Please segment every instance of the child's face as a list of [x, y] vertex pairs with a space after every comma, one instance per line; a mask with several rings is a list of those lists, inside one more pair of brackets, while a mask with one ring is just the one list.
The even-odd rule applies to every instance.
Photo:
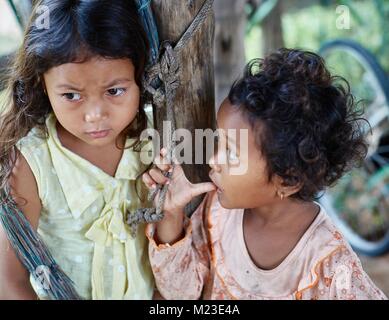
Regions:
[[135, 81], [135, 67], [129, 59], [105, 59], [96, 57], [82, 63], [67, 63], [51, 69], [44, 74], [45, 87], [53, 110], [59, 123], [63, 128], [81, 141], [89, 145], [102, 147], [114, 143], [119, 135], [121, 137], [122, 132], [135, 118], [139, 107], [140, 91]]
[[[271, 181], [269, 182], [265, 161], [255, 141], [254, 133], [248, 121], [242, 116], [240, 112], [233, 108], [230, 102], [226, 99], [221, 106], [217, 115], [217, 121], [218, 127], [221, 132], [219, 139], [219, 145], [218, 149], [210, 160], [210, 165], [212, 169], [209, 176], [218, 188], [218, 197], [221, 204], [224, 208], [255, 208], [268, 205], [278, 200], [276, 185]], [[242, 152], [245, 147], [241, 145], [241, 130], [248, 130], [247, 152]], [[237, 175], [231, 175], [231, 168], [238, 165], [247, 169], [243, 174]], [[233, 129], [230, 133], [236, 132], [236, 136], [229, 135], [228, 129]], [[227, 148], [220, 147], [226, 144]]]

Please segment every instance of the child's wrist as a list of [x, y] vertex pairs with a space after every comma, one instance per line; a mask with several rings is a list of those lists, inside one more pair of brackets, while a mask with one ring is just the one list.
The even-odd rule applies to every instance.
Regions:
[[183, 219], [184, 215], [184, 208], [174, 208], [176, 209], [163, 210], [164, 218], [163, 220], [168, 221], [166, 220], [172, 221], [176, 220]]
[[154, 239], [157, 245], [161, 245], [161, 244], [169, 246], [173, 245], [185, 237], [185, 234], [184, 229], [180, 229], [182, 230], [178, 233], [177, 234], [161, 235], [157, 232], [155, 235]]
[[171, 216], [165, 215], [164, 219], [156, 224], [156, 238], [157, 242], [167, 244], [173, 244], [179, 240], [183, 237], [184, 229], [184, 214], [183, 212], [179, 214], [175, 214]]

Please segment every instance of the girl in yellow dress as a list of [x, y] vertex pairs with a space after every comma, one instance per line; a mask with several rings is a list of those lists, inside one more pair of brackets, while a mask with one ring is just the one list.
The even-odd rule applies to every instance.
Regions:
[[[148, 42], [140, 22], [135, 1], [122, 0], [100, 1], [43, 0], [35, 8], [9, 79], [7, 104], [1, 115], [0, 146], [0, 188], [9, 187], [13, 199], [46, 244], [58, 264], [74, 283], [77, 293], [84, 299], [151, 299], [154, 286], [147, 255], [147, 244], [143, 229], [139, 228], [134, 238], [124, 221], [127, 212], [147, 205], [139, 178], [147, 166], [140, 161], [141, 154], [135, 146], [139, 144], [139, 134], [148, 124], [141, 97], [141, 79], [148, 56]], [[31, 279], [11, 248], [3, 228], [0, 228], [0, 299], [24, 299], [45, 298], [43, 288]], [[42, 10], [47, 10], [47, 21], [42, 21]]]

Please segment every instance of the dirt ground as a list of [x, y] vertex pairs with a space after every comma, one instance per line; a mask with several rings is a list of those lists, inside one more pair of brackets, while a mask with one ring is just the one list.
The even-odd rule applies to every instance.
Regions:
[[389, 252], [388, 254], [378, 257], [368, 257], [360, 255], [359, 256], [363, 265], [364, 269], [375, 283], [387, 296], [389, 299]]

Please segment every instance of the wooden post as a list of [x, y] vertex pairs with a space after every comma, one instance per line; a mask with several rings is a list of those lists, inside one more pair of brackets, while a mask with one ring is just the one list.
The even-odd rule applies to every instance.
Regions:
[[216, 21], [215, 32], [215, 74], [216, 96], [216, 110], [227, 95], [232, 84], [242, 73], [243, 68], [245, 64], [245, 44], [244, 46], [246, 22], [247, 22], [245, 8], [246, 0], [215, 0], [215, 17]]
[[[195, 153], [200, 151], [195, 149], [195, 129], [215, 129], [213, 49], [214, 29], [214, 18], [212, 13], [196, 33], [187, 45], [181, 52], [180, 57], [181, 66], [179, 74], [180, 85], [176, 92], [174, 103], [174, 111], [177, 130], [183, 128], [187, 129], [192, 133], [193, 141], [186, 141], [192, 144], [192, 164], [184, 164], [183, 168], [189, 180], [193, 183], [208, 181], [209, 166], [205, 162], [206, 148], [204, 144], [203, 151], [204, 159], [202, 164], [195, 164]], [[153, 0], [152, 5], [155, 16], [161, 42], [167, 40], [176, 43], [191, 23], [203, 4], [205, 0]], [[159, 133], [161, 138], [163, 137], [162, 126], [163, 122], [166, 118], [166, 109], [154, 109], [154, 116], [155, 126]], [[187, 213], [191, 215], [204, 196], [199, 196], [187, 208]]]
[[283, 1], [279, 1], [275, 7], [270, 13], [263, 21], [262, 25], [263, 35], [263, 50], [264, 55], [268, 54], [284, 46], [284, 45], [281, 16], [283, 11]]

